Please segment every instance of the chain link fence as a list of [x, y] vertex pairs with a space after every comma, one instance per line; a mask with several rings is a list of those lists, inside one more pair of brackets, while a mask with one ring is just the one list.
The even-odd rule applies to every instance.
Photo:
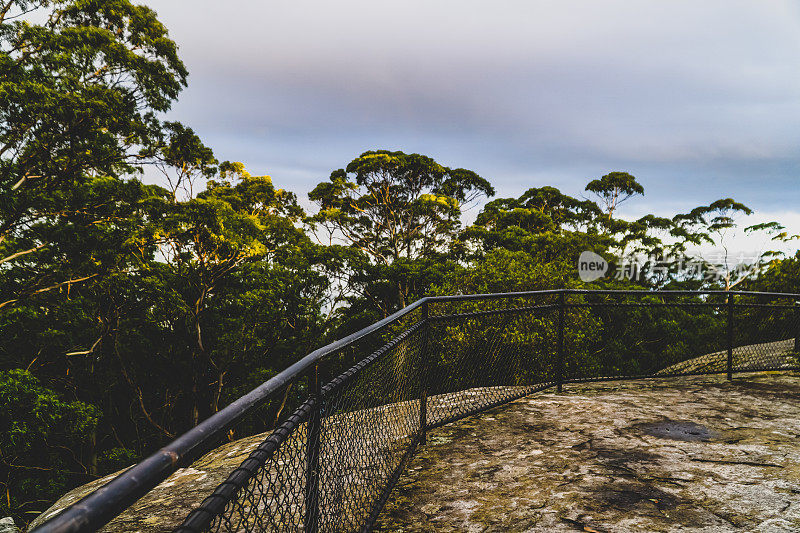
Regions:
[[[561, 388], [575, 382], [679, 376], [701, 374], [800, 369], [798, 358], [800, 323], [799, 295], [755, 293], [556, 290], [539, 292], [426, 298], [382, 321], [310, 355], [269, 382], [225, 419], [214, 421], [190, 453], [180, 453], [174, 467], [187, 466], [201, 451], [213, 448], [231, 428], [257, 427], [251, 419], [263, 415], [265, 404], [280, 405], [274, 430], [265, 433], [264, 442], [176, 528], [182, 532], [235, 532], [268, 531], [342, 532], [370, 530], [403, 469], [430, 429], [550, 387]], [[90, 529], [56, 527], [71, 508], [36, 531], [78, 531]], [[83, 501], [83, 509], [102, 504], [88, 498]]]

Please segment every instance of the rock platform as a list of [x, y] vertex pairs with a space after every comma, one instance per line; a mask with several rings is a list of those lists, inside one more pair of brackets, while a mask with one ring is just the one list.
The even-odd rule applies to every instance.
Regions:
[[566, 385], [564, 393], [539, 393], [429, 432], [427, 445], [421, 446], [394, 491], [378, 522], [378, 530], [407, 532], [572, 531], [603, 532], [679, 531], [690, 532], [800, 532], [800, 376], [797, 372], [765, 373], [736, 375], [731, 383], [722, 376], [647, 379], [638, 381]]

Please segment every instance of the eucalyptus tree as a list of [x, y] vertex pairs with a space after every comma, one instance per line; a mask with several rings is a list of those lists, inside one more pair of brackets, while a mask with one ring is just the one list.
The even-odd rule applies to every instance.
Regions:
[[627, 220], [614, 216], [621, 204], [637, 196], [644, 196], [644, 188], [633, 175], [626, 172], [615, 171], [593, 180], [586, 185], [585, 190], [594, 194], [598, 200], [603, 214], [599, 219], [608, 235], [612, 236], [615, 242], [612, 252], [621, 257], [642, 254], [652, 257], [664, 257], [671, 249], [666, 239], [673, 235], [674, 223], [671, 219], [648, 214], [635, 220]]
[[635, 195], [643, 194], [644, 188], [629, 173], [613, 172], [589, 183], [587, 190], [597, 193], [601, 205], [592, 200], [575, 198], [549, 186], [531, 188], [519, 197], [499, 199], [487, 203], [473, 225], [464, 232], [463, 238], [478, 245], [478, 255], [500, 248], [512, 251], [524, 251], [542, 262], [558, 262], [562, 269], [576, 274], [576, 260], [585, 249], [603, 254], [608, 258], [640, 254], [651, 256], [663, 256], [668, 244], [667, 239], [675, 227], [672, 220], [650, 214], [632, 221], [612, 216], [621, 203]]
[[308, 197], [319, 205], [319, 212], [308, 220], [317, 232], [325, 231], [331, 243], [344, 242], [346, 246], [359, 251], [363, 257], [348, 281], [353, 285], [359, 285], [361, 296], [373, 302], [385, 316], [394, 308], [404, 306], [413, 298], [421, 294], [444, 263], [457, 251], [462, 209], [483, 196], [490, 196], [495, 192], [487, 180], [470, 170], [446, 167], [428, 156], [397, 151], [378, 150], [364, 152], [345, 167], [331, 173], [329, 181], [318, 184]]
[[[286, 332], [285, 324], [297, 320], [296, 329], [311, 325], [306, 322], [319, 298], [324, 281], [312, 268], [316, 252], [313, 244], [299, 227], [303, 213], [292, 193], [275, 187], [270, 177], [250, 175], [241, 163], [223, 162], [201, 192], [184, 200], [175, 200], [171, 193], [163, 204], [155, 239], [160, 260], [147, 264], [149, 274], [170, 283], [158, 284], [166, 294], [160, 299], [166, 305], [160, 310], [177, 325], [175, 344], [186, 343], [189, 352], [180, 357], [189, 381], [186, 388], [189, 393], [183, 401], [189, 408], [191, 425], [218, 409], [232, 374], [241, 373], [235, 366], [247, 352], [247, 343], [256, 340], [241, 326], [255, 322]], [[252, 297], [251, 290], [262, 290], [258, 280], [245, 281], [241, 278], [245, 272], [262, 280], [283, 278], [284, 292], [264, 294], [264, 301], [243, 305], [240, 300]], [[282, 358], [277, 361], [264, 358], [259, 366], [265, 368], [287, 362]], [[305, 310], [293, 318], [285, 305], [300, 306]], [[220, 330], [220, 324], [231, 321], [232, 331]], [[230, 292], [231, 286], [242, 287], [243, 295]], [[263, 315], [244, 316], [258, 308]], [[227, 344], [220, 344], [221, 333], [228, 339]], [[286, 310], [286, 316], [280, 317], [280, 309]]]
[[486, 204], [473, 225], [466, 229], [463, 235], [464, 240], [479, 243], [478, 253], [483, 253], [498, 248], [514, 251], [524, 251], [544, 262], [557, 261], [572, 261], [582, 250], [591, 249], [599, 252], [608, 247], [610, 240], [600, 234], [600, 209], [593, 201], [576, 199], [551, 186], [530, 188], [518, 198], [505, 198], [494, 200]]
[[616, 171], [605, 175], [598, 179], [591, 180], [586, 186], [584, 190], [594, 193], [603, 205], [605, 215], [609, 221], [613, 218], [614, 213], [622, 203], [637, 195], [644, 195], [644, 188], [630, 173]]
[[[781, 256], [783, 252], [772, 250], [760, 250], [757, 257], [752, 257], [752, 264], [734, 263], [736, 258], [732, 257], [730, 247], [731, 239], [741, 231], [745, 234], [761, 234], [765, 239], [765, 244], [774, 241], [786, 242], [798, 238], [788, 234], [783, 226], [776, 221], [760, 223], [741, 228], [743, 218], [754, 213], [751, 208], [731, 198], [723, 198], [706, 205], [694, 208], [690, 212], [676, 215], [673, 219], [675, 227], [674, 233], [679, 239], [676, 245], [688, 255], [697, 254], [709, 272], [715, 274], [712, 279], [705, 279], [713, 284], [718, 284], [725, 290], [731, 290], [744, 282], [757, 276], [768, 264], [762, 265], [762, 261], [771, 261]], [[688, 250], [692, 246], [699, 246], [705, 244], [721, 248], [720, 257], [713, 258], [696, 251]]]
[[106, 266], [97, 256], [72, 246], [84, 229], [112, 227], [122, 216], [113, 209], [131, 200], [132, 187], [121, 185], [119, 178], [136, 170], [154, 154], [162, 136], [162, 125], [156, 114], [167, 110], [186, 82], [187, 70], [177, 55], [177, 47], [151, 9], [123, 0], [87, 1], [65, 0], [6, 0], [0, 3], [0, 275], [3, 279], [0, 304], [4, 308], [32, 296], [69, 287], [98, 276]]
[[[0, 395], [9, 402], [1, 416], [0, 433], [6, 434], [11, 419], [24, 423], [31, 413], [57, 425], [79, 419], [51, 416], [47, 402], [56, 394], [71, 411], [91, 410], [92, 417], [65, 429], [13, 426], [14, 448], [0, 446], [8, 459], [19, 450], [40, 449], [42, 434], [84, 466], [88, 477], [126, 466], [280, 369], [320, 341], [319, 302], [328, 282], [315, 265], [325, 256], [300, 229], [303, 214], [293, 194], [273, 186], [270, 177], [250, 175], [240, 163], [220, 163], [189, 127], [160, 119], [185, 84], [187, 74], [172, 41], [152, 10], [125, 0], [0, 0], [0, 385]], [[33, 509], [47, 508], [49, 498], [75, 481], [60, 466], [47, 471], [56, 488], [43, 490]], [[29, 479], [15, 471], [16, 484], [4, 491], [10, 506], [27, 505], [17, 485], [38, 486], [41, 470], [30, 470]], [[147, 164], [163, 172], [167, 188], [143, 184], [135, 175]], [[50, 469], [44, 456], [38, 467]]]
[[[177, 54], [177, 48], [152, 10], [125, 0], [1, 0], [0, 5], [0, 337], [0, 365], [3, 369], [28, 368], [48, 387], [72, 401], [110, 399], [103, 391], [110, 385], [101, 371], [103, 342], [92, 292], [96, 282], [130, 270], [133, 257], [153, 251], [145, 232], [152, 203], [159, 200], [159, 191], [130, 177], [155, 155], [163, 141], [163, 125], [157, 116], [168, 109], [186, 83], [187, 71]], [[26, 384], [27, 393], [8, 406], [18, 422], [14, 446], [38, 446], [43, 434], [32, 425], [24, 432], [25, 416], [50, 402], [51, 390]], [[97, 473], [97, 420], [91, 424], [75, 424], [73, 442], [88, 443], [88, 449], [71, 448], [68, 452], [86, 463], [88, 475]], [[64, 473], [55, 468], [47, 475], [63, 489]], [[54, 490], [47, 489], [33, 505], [45, 507]], [[68, 446], [58, 435], [58, 428], [49, 428], [51, 443]], [[35, 471], [30, 469], [30, 480], [20, 482], [35, 488]], [[66, 418], [50, 418], [53, 424], [70, 423]], [[8, 504], [20, 495], [6, 493]], [[50, 416], [45, 409], [35, 416]]]

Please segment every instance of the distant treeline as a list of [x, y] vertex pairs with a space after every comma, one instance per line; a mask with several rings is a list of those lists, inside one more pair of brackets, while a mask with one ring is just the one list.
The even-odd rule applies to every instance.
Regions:
[[[425, 295], [580, 287], [576, 258], [586, 250], [611, 258], [637, 254], [703, 261], [688, 254], [696, 244], [723, 245], [747, 206], [727, 198], [669, 218], [649, 215], [630, 222], [617, 216], [620, 203], [644, 194], [644, 188], [626, 172], [612, 172], [588, 182], [579, 199], [538, 183], [518, 198], [489, 199], [496, 193], [488, 179], [466, 169], [446, 167], [425, 155], [379, 150], [365, 152], [323, 180], [308, 195], [319, 208], [313, 213], [303, 212], [294, 193], [277, 187], [269, 176], [251, 176], [241, 163], [221, 161], [188, 126], [161, 119], [186, 84], [187, 72], [175, 45], [153, 11], [125, 0], [9, 0], [0, 4], [0, 515], [28, 522], [67, 489], [136, 461], [273, 375], [314, 348], [386, 316]], [[772, 254], [753, 275], [738, 277], [731, 264], [712, 279], [646, 266], [635, 279], [604, 277], [590, 285], [597, 288], [749, 288], [800, 291], [800, 255], [786, 260]], [[764, 241], [790, 239], [776, 222], [747, 229], [764, 233]], [[146, 166], [163, 173], [162, 186], [146, 185], [138, 178]], [[465, 207], [484, 205], [473, 225], [461, 224]]]

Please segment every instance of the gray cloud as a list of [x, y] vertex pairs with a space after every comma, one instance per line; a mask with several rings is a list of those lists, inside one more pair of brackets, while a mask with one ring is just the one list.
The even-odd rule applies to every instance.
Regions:
[[800, 166], [800, 11], [793, 1], [551, 1], [459, 1], [225, 2], [224, 7], [206, 0], [150, 0], [178, 43], [191, 73], [190, 85], [171, 114], [195, 127], [222, 157], [244, 160], [254, 171], [271, 173], [279, 184], [304, 195], [315, 183], [365, 149], [382, 147], [427, 153], [450, 165], [473, 168], [493, 181], [501, 195], [517, 194], [528, 187], [548, 183], [577, 194], [588, 179], [617, 168], [637, 174], [648, 190], [647, 206], [687, 206], [731, 195], [761, 208], [775, 210], [798, 205], [797, 171]]

